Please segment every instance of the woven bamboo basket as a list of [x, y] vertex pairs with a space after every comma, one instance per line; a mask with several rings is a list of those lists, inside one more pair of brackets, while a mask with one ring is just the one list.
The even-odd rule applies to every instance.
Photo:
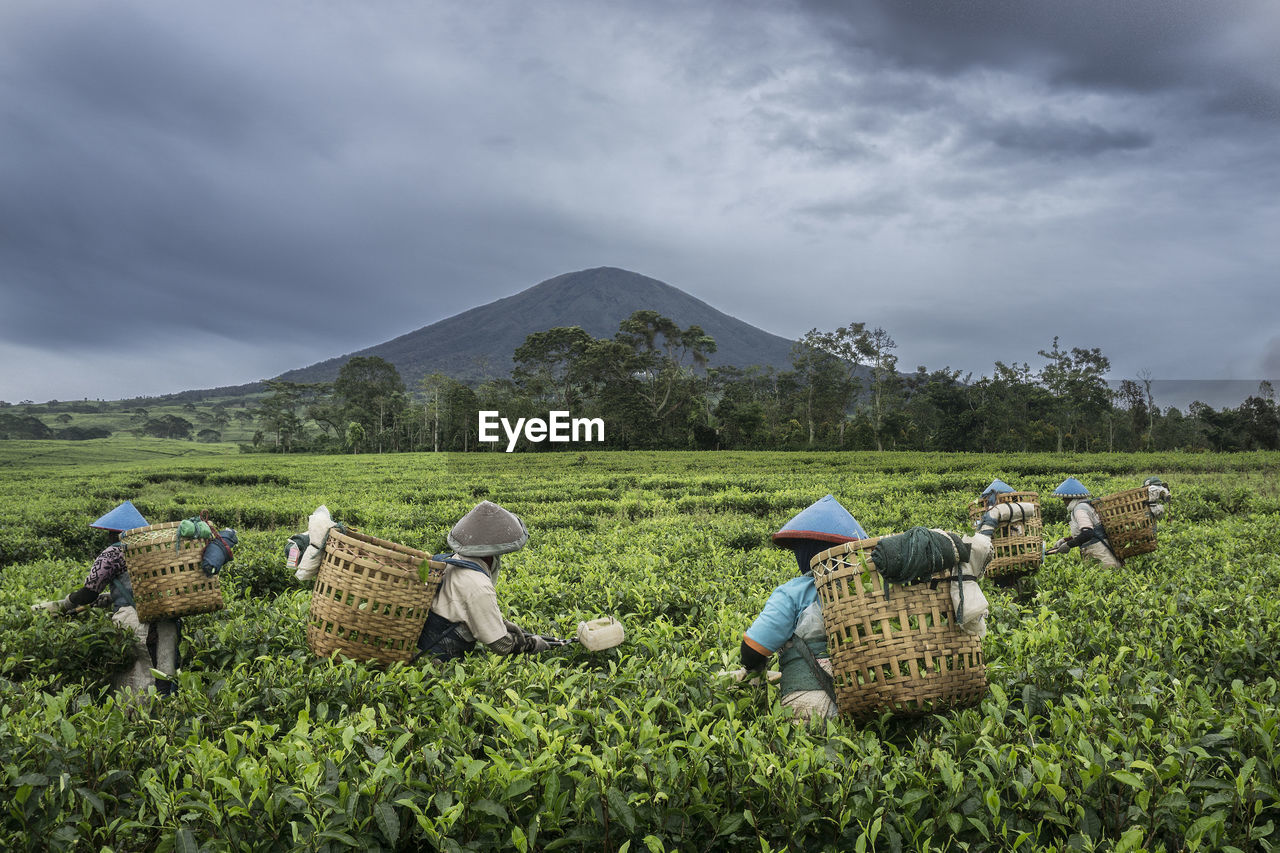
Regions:
[[883, 581], [870, 557], [879, 537], [845, 543], [816, 555], [812, 562], [814, 581], [820, 598], [834, 675], [837, 705], [841, 714], [858, 719], [872, 718], [886, 709], [897, 715], [914, 716], [975, 704], [986, 693], [987, 685], [981, 640], [959, 629], [950, 595], [950, 583], [892, 585], [886, 597]]
[[132, 587], [139, 622], [148, 622], [176, 618], [221, 610], [225, 607], [219, 576], [207, 576], [201, 567], [201, 559], [208, 539], [184, 539], [175, 547], [180, 522], [169, 522], [124, 531], [120, 536], [125, 548], [124, 556]]
[[[1037, 511], [1034, 518], [999, 525], [992, 538], [993, 550], [992, 558], [986, 569], [985, 576], [997, 583], [1006, 584], [1036, 572], [1043, 563], [1044, 550], [1043, 539], [1043, 523], [1040, 513], [1039, 495], [1035, 492], [1010, 492], [997, 495], [997, 503], [1033, 503]], [[980, 499], [969, 508], [970, 521], [976, 523], [987, 509]]]
[[[416, 644], [447, 566], [422, 551], [355, 531], [332, 529], [328, 536], [312, 595], [307, 628], [307, 643], [313, 653], [324, 658], [336, 651], [348, 657], [382, 663], [408, 662], [416, 652]], [[425, 560], [429, 567], [427, 582], [422, 581], [418, 571]]]
[[1147, 487], [1139, 487], [1095, 499], [1092, 503], [1102, 521], [1109, 542], [1117, 557], [1122, 560], [1157, 550], [1155, 521], [1149, 511], [1149, 493]]

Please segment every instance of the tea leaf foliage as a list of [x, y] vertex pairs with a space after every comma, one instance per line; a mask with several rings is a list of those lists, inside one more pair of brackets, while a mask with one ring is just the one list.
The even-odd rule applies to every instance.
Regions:
[[[1280, 456], [681, 453], [536, 454], [532, 455], [257, 456], [152, 460], [96, 465], [8, 465], [0, 492], [0, 845], [3, 849], [222, 850], [1243, 850], [1280, 850], [1280, 667]], [[739, 639], [773, 587], [796, 573], [794, 558], [771, 545], [770, 534], [796, 512], [830, 491], [876, 536], [920, 524], [964, 530], [967, 504], [994, 476], [1043, 496], [1047, 537], [1065, 532], [1065, 510], [1047, 495], [1066, 475], [1081, 477], [1097, 495], [1130, 487], [1154, 472], [1175, 490], [1157, 551], [1111, 572], [1073, 557], [1051, 558], [1022, 592], [988, 585], [991, 630], [983, 642], [991, 688], [979, 706], [920, 719], [796, 725], [779, 705], [776, 687], [741, 687], [714, 674], [736, 666]], [[310, 588], [284, 567], [281, 546], [320, 502], [348, 524], [425, 551], [442, 551], [451, 524], [483, 497], [521, 514], [532, 534], [528, 547], [506, 559], [498, 587], [504, 615], [534, 631], [569, 637], [580, 620], [614, 614], [626, 624], [627, 643], [597, 654], [573, 646], [544, 655], [377, 667], [346, 659], [317, 660], [304, 644]], [[104, 540], [87, 522], [127, 497], [154, 523], [208, 511], [217, 524], [238, 529], [241, 543], [223, 578], [226, 610], [185, 619], [179, 694], [166, 700], [111, 693], [109, 679], [128, 662], [131, 643], [102, 610], [58, 620], [28, 607], [76, 588]]]

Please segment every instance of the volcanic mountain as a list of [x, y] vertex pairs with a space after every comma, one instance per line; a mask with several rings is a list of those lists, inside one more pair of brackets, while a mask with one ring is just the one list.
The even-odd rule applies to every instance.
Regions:
[[623, 320], [638, 310], [653, 310], [673, 320], [682, 328], [697, 324], [716, 341], [717, 350], [710, 358], [711, 366], [770, 365], [783, 370], [789, 367], [792, 341], [764, 331], [728, 315], [664, 282], [622, 269], [604, 267], [563, 274], [507, 297], [469, 310], [372, 347], [284, 373], [279, 379], [297, 382], [333, 381], [350, 357], [378, 356], [394, 364], [408, 387], [414, 388], [423, 376], [438, 371], [463, 381], [510, 374], [513, 354], [529, 334], [561, 326], [579, 326], [596, 338], [612, 337]]

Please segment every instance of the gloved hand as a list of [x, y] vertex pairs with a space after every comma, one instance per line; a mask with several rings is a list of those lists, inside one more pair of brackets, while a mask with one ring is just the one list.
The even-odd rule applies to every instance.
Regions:
[[70, 610], [73, 606], [67, 597], [63, 599], [55, 601], [46, 601], [37, 603], [31, 606], [32, 612], [40, 612], [42, 611], [57, 615], [60, 615]]
[[526, 635], [529, 642], [528, 653], [535, 653], [548, 651], [552, 646], [547, 639], [539, 635]]
[[1047, 553], [1058, 554], [1068, 554], [1071, 548], [1068, 541], [1065, 537], [1056, 541], [1053, 547], [1047, 550]]
[[763, 674], [769, 683], [779, 681], [782, 675], [779, 671], [765, 670], [748, 670], [744, 667], [734, 670], [721, 670], [717, 675], [730, 678], [737, 682], [745, 682], [749, 684], [761, 684], [760, 676]]

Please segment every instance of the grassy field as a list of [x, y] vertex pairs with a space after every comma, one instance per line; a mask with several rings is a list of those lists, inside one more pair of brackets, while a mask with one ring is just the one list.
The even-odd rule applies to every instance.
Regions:
[[253, 420], [244, 420], [244, 414], [253, 412], [264, 395], [260, 393], [231, 398], [209, 398], [196, 403], [185, 404], [144, 399], [109, 401], [70, 401], [42, 403], [23, 403], [0, 408], [0, 412], [18, 416], [33, 415], [55, 430], [77, 427], [84, 429], [99, 428], [110, 430], [113, 439], [127, 438], [147, 420], [169, 416], [182, 418], [191, 423], [193, 436], [202, 429], [211, 428], [220, 432], [222, 441], [233, 444], [251, 442], [257, 426]]
[[13, 470], [34, 467], [117, 464], [167, 460], [190, 457], [225, 456], [239, 453], [238, 445], [231, 443], [199, 443], [182, 440], [125, 436], [113, 436], [108, 438], [79, 441], [52, 440], [0, 441], [0, 468]]
[[[344, 456], [122, 456], [107, 462], [23, 455], [0, 444], [0, 613], [5, 629], [0, 654], [0, 847], [5, 849], [234, 850], [1280, 850], [1280, 666], [1280, 455], [996, 456], [918, 454], [634, 453]], [[741, 688], [715, 674], [737, 666], [738, 641], [773, 587], [796, 573], [790, 553], [772, 547], [768, 536], [797, 511], [830, 491], [876, 536], [920, 524], [964, 530], [966, 504], [994, 477], [1046, 496], [1066, 475], [1078, 476], [1099, 495], [1136, 485], [1149, 473], [1166, 478], [1175, 493], [1158, 551], [1108, 573], [1069, 557], [1050, 558], [1026, 596], [987, 586], [993, 612], [984, 645], [991, 691], [977, 707], [921, 719], [797, 726], [779, 709], [775, 688]], [[282, 544], [318, 504], [372, 534], [436, 552], [453, 522], [484, 497], [522, 514], [532, 533], [528, 547], [505, 561], [498, 599], [507, 617], [535, 631], [570, 636], [578, 621], [610, 613], [625, 623], [629, 642], [604, 654], [574, 648], [507, 660], [483, 653], [438, 670], [428, 664], [380, 668], [311, 656], [303, 631], [311, 589], [283, 566]], [[226, 610], [186, 620], [181, 693], [172, 700], [122, 703], [102, 688], [128, 649], [104, 612], [66, 621], [30, 613], [27, 604], [77, 587], [101, 543], [85, 525], [125, 498], [156, 523], [208, 511], [217, 523], [238, 529], [242, 544], [223, 578]], [[1064, 508], [1046, 497], [1046, 538], [1065, 532]]]

